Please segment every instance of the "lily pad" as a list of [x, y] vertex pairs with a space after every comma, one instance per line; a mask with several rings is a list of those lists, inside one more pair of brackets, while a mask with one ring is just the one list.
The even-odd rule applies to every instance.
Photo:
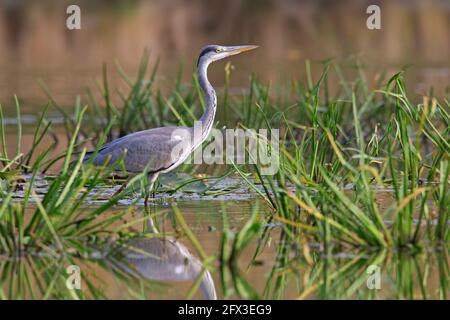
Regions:
[[178, 190], [183, 192], [198, 193], [204, 192], [208, 187], [203, 181], [199, 180], [194, 180], [197, 179], [188, 174], [180, 172], [178, 173], [171, 172], [160, 176], [159, 181], [164, 188], [169, 191]]

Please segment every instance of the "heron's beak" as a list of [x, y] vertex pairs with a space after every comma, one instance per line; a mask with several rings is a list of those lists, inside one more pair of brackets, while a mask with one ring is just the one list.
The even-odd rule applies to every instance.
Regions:
[[228, 47], [228, 52], [232, 55], [240, 54], [240, 53], [256, 49], [259, 46], [251, 45], [241, 45], [243, 46], [238, 46]]

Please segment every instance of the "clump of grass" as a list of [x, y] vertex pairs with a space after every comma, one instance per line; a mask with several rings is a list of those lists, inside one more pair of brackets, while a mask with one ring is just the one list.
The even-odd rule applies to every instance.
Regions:
[[[295, 230], [299, 229], [315, 236], [317, 241], [337, 244], [337, 250], [347, 247], [371, 246], [388, 248], [411, 246], [419, 246], [422, 240], [427, 239], [438, 245], [448, 242], [449, 172], [448, 166], [450, 150], [448, 142], [450, 123], [448, 102], [441, 104], [435, 98], [432, 105], [410, 103], [400, 72], [388, 80], [384, 89], [370, 92], [363, 79], [358, 79], [354, 88], [333, 100], [328, 96], [322, 101], [322, 90], [326, 90], [326, 84], [329, 70], [327, 67], [317, 83], [305, 91], [298, 89], [298, 105], [283, 112], [281, 116], [284, 134], [281, 149], [280, 169], [275, 177], [261, 176], [256, 165], [253, 170], [263, 185], [267, 202], [276, 212], [275, 218], [286, 225], [286, 231], [296, 239]], [[381, 209], [376, 200], [382, 191], [393, 196], [393, 201], [387, 209]], [[276, 128], [265, 111], [260, 110], [259, 119], [265, 119], [264, 125]], [[372, 117], [380, 120], [384, 117], [383, 122], [373, 122]], [[246, 171], [238, 170], [244, 178]], [[388, 220], [394, 221], [393, 225], [387, 225]], [[344, 87], [350, 86], [344, 81]]]
[[[23, 197], [20, 204], [13, 199], [15, 192], [14, 187], [3, 195], [0, 211], [0, 252], [10, 254], [20, 254], [30, 248], [48, 251], [49, 254], [64, 254], [67, 247], [73, 246], [73, 241], [89, 236], [108, 232], [108, 227], [117, 221], [125, 212], [113, 216], [98, 218], [107, 210], [117, 203], [120, 197], [113, 197], [100, 207], [89, 210], [85, 210], [85, 201], [88, 196], [111, 173], [105, 167], [97, 168], [90, 166], [86, 167], [82, 165], [85, 149], [76, 161], [71, 164], [72, 156], [78, 131], [80, 127], [84, 110], [77, 114], [75, 129], [63, 162], [62, 172], [49, 183], [48, 190], [42, 198], [37, 195], [34, 184], [43, 156], [39, 157], [32, 167], [32, 175], [29, 183], [24, 185]], [[30, 203], [35, 206], [31, 215], [27, 214]]]
[[[41, 153], [30, 168], [31, 176], [29, 183], [20, 183], [23, 189], [23, 195], [18, 203], [16, 196], [18, 183], [11, 182], [6, 185], [3, 191], [0, 208], [0, 269], [5, 276], [0, 282], [0, 298], [18, 299], [23, 298], [37, 298], [41, 299], [54, 298], [68, 299], [93, 298], [104, 298], [102, 291], [94, 286], [88, 278], [83, 278], [83, 284], [88, 287], [85, 291], [70, 290], [66, 285], [67, 274], [66, 265], [80, 265], [79, 258], [88, 258], [97, 251], [101, 243], [113, 238], [132, 236], [124, 228], [116, 226], [133, 208], [116, 211], [109, 211], [121, 198], [123, 194], [112, 197], [100, 206], [94, 207], [86, 207], [86, 199], [112, 173], [107, 167], [82, 166], [85, 149], [73, 160], [75, 146], [85, 109], [76, 112], [74, 131], [64, 156], [61, 172], [50, 180], [47, 191], [43, 197], [36, 193], [35, 182], [47, 152]], [[16, 161], [9, 166], [2, 167], [4, 173], [13, 165], [19, 168], [21, 164]]]

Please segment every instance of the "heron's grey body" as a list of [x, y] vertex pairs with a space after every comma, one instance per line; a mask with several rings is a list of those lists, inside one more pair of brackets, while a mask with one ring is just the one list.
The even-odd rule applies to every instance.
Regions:
[[[183, 156], [182, 154], [178, 159], [172, 159], [172, 152], [174, 148], [180, 142], [172, 138], [174, 133], [184, 129], [188, 136], [193, 128], [181, 127], [160, 127], [158, 128], [150, 129], [136, 132], [117, 139], [101, 147], [97, 155], [93, 161], [93, 165], [101, 165], [108, 161], [115, 164], [122, 156], [126, 170], [131, 173], [138, 173], [142, 172], [147, 168], [149, 174], [166, 172], [172, 170], [177, 163]], [[86, 162], [89, 158], [85, 158]]]
[[[197, 70], [199, 83], [205, 95], [205, 111], [199, 120], [200, 128], [200, 134], [194, 134], [194, 128], [188, 127], [160, 127], [136, 132], [114, 140], [101, 147], [96, 156], [91, 162], [95, 165], [104, 165], [107, 160], [110, 164], [115, 163], [123, 157], [123, 161], [126, 171], [132, 173], [139, 173], [146, 170], [149, 176], [150, 188], [160, 173], [165, 173], [174, 169], [179, 165], [206, 139], [212, 128], [217, 106], [217, 100], [215, 91], [207, 78], [207, 69], [210, 63], [224, 58], [233, 55], [256, 48], [256, 46], [236, 46], [230, 47], [210, 45], [203, 48], [198, 60]], [[83, 159], [86, 164], [94, 153], [90, 153]], [[184, 147], [177, 148], [182, 142]]]

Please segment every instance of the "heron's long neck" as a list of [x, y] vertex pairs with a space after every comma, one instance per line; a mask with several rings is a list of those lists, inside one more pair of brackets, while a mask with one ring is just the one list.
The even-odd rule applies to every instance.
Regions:
[[201, 59], [198, 65], [198, 78], [200, 86], [204, 92], [205, 96], [205, 110], [199, 121], [202, 127], [201, 131], [202, 141], [208, 136], [212, 128], [215, 116], [217, 104], [217, 99], [216, 94], [214, 89], [210, 83], [207, 76], [207, 69], [210, 62], [204, 59]]

